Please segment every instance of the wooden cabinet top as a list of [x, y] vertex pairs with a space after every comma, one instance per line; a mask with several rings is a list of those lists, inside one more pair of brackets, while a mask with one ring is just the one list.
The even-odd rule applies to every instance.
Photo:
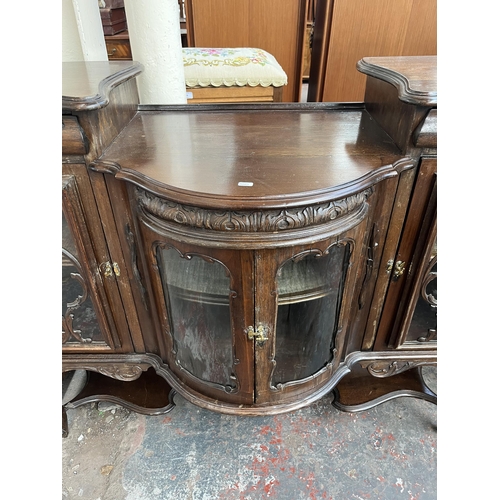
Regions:
[[142, 70], [142, 65], [136, 62], [128, 61], [119, 61], [85, 62], [65, 62], [62, 66], [62, 106], [63, 112], [68, 112], [97, 109], [106, 106], [109, 101], [109, 93], [116, 86], [138, 75]]
[[275, 106], [262, 109], [257, 106], [234, 110], [228, 105], [201, 110], [167, 107], [161, 110], [140, 110], [119, 136], [93, 165], [96, 170], [115, 173], [116, 177], [140, 185], [157, 194], [181, 203], [214, 208], [258, 208], [287, 207], [324, 202], [348, 196], [368, 187], [378, 180], [397, 174], [396, 170], [411, 161], [404, 157], [385, 132], [361, 106], [355, 110], [324, 106], [293, 105], [285, 107]]
[[428, 106], [433, 106], [437, 105], [437, 56], [412, 56], [404, 57], [400, 56], [398, 57], [367, 57], [360, 60], [357, 65], [359, 71], [373, 77], [389, 82], [397, 88], [399, 99], [406, 103]]

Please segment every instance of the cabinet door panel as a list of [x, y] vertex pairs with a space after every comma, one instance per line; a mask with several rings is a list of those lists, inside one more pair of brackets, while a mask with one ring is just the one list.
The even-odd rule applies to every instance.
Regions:
[[195, 398], [207, 397], [228, 403], [249, 404], [253, 403], [254, 385], [254, 374], [253, 345], [246, 340], [245, 329], [254, 321], [253, 284], [253, 254], [249, 251], [234, 251], [183, 243], [172, 239], [165, 227], [157, 227], [149, 222], [140, 226], [145, 247], [152, 287], [160, 322], [161, 331], [157, 332], [158, 341], [161, 346], [162, 356], [185, 390]]
[[279, 384], [312, 376], [333, 360], [333, 353], [338, 323], [338, 318], [341, 294], [349, 259], [348, 247], [344, 245], [334, 245], [323, 255], [316, 253], [298, 256], [289, 260], [279, 269], [277, 278], [278, 290], [278, 308], [276, 328], [276, 352], [275, 356], [276, 366], [273, 372], [272, 385]]
[[437, 299], [437, 292], [432, 290], [437, 283], [437, 173], [436, 175], [437, 163], [436, 158], [424, 157], [421, 162], [397, 253], [393, 261], [391, 278], [382, 312], [375, 345], [375, 349], [400, 348], [429, 348], [429, 341], [435, 341], [437, 333], [436, 321]]
[[86, 350], [90, 351], [101, 350], [120, 349], [120, 343], [116, 334], [105, 295], [98, 264], [95, 259], [86, 226], [75, 177], [71, 176], [63, 176], [62, 203], [62, 345], [65, 352]]
[[157, 260], [165, 296], [170, 314], [170, 331], [173, 339], [176, 361], [182, 368], [203, 381], [224, 386], [231, 390], [236, 389], [232, 372], [233, 357], [232, 352], [232, 336], [230, 306], [231, 294], [231, 283], [229, 270], [221, 263], [204, 255], [182, 254], [174, 248], [162, 245], [157, 248]]

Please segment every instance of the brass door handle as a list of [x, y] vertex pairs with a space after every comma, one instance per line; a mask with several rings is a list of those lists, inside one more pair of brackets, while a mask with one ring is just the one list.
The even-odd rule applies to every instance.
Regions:
[[396, 281], [404, 274], [406, 262], [400, 260], [395, 263], [393, 262], [395, 261], [390, 260], [387, 264], [387, 271], [389, 274], [392, 270], [392, 281]]
[[99, 267], [103, 273], [106, 278], [108, 278], [114, 275], [118, 277], [120, 276], [120, 269], [117, 263], [116, 262], [112, 264], [108, 261], [107, 262], [103, 262]]

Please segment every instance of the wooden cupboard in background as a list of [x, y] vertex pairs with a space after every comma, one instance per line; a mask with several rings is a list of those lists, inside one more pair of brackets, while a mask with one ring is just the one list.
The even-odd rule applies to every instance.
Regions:
[[308, 102], [354, 102], [363, 101], [366, 81], [366, 76], [356, 70], [356, 64], [362, 57], [373, 56], [424, 56], [437, 54], [437, 0], [317, 0], [308, 94]]
[[185, 0], [186, 16], [187, 42], [189, 47], [251, 47], [263, 49], [274, 56], [288, 76], [288, 83], [283, 90], [283, 102], [300, 102], [303, 67], [303, 54], [307, 12], [309, 0], [228, 0]]

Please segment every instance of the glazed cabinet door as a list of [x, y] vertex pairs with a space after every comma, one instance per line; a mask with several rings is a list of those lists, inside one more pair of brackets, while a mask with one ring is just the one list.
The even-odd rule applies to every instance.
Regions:
[[253, 323], [253, 252], [242, 250], [229, 250], [184, 243], [170, 237], [165, 229], [141, 219], [139, 223], [157, 311], [160, 322], [157, 338], [163, 358], [180, 383], [202, 404], [203, 397], [234, 404], [252, 404], [254, 394], [253, 367], [253, 346], [245, 341], [244, 332], [246, 326]]
[[270, 251], [265, 249], [256, 253], [256, 326], [266, 338], [255, 338], [256, 404], [290, 403], [315, 392], [329, 381], [344, 352], [348, 326], [356, 288], [359, 294], [359, 273], [362, 267], [361, 256], [367, 223], [366, 219], [353, 229], [339, 236], [306, 245]]
[[[98, 262], [93, 251], [93, 243], [88, 231], [84, 213], [83, 202], [78, 187], [77, 178], [73, 175], [63, 175], [62, 182], [62, 342], [63, 352], [119, 352], [129, 348], [126, 333], [119, 334], [114, 319], [114, 314], [122, 314], [120, 310], [112, 310], [107, 294], [104, 280], [109, 279], [114, 280], [114, 275], [119, 271], [109, 259], [101, 263]], [[119, 301], [117, 290], [114, 297]], [[108, 291], [113, 292], [113, 288], [108, 286]]]
[[375, 347], [379, 349], [423, 349], [436, 348], [437, 336], [437, 185], [436, 158], [424, 157], [421, 162], [413, 193], [397, 253], [394, 259], [389, 262], [388, 267], [391, 277], [377, 335]]

